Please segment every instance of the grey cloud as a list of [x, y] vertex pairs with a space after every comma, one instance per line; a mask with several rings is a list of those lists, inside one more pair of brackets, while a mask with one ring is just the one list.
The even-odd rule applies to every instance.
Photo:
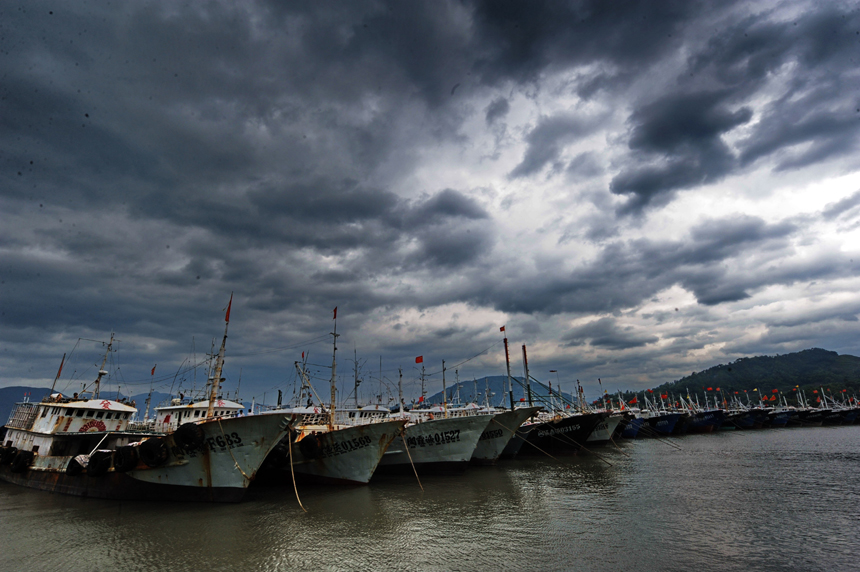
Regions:
[[624, 5], [601, 2], [597, 0], [569, 3], [543, 1], [526, 3], [511, 1], [498, 2], [490, 0], [475, 2], [474, 23], [476, 36], [479, 40], [475, 67], [486, 84], [509, 78], [519, 82], [534, 82], [546, 69], [571, 67], [580, 63], [603, 62], [623, 67], [642, 67], [672, 48], [681, 39], [677, 32], [702, 6], [684, 2], [645, 2]]
[[673, 191], [696, 185], [715, 182], [735, 168], [736, 159], [721, 138], [723, 134], [749, 121], [753, 113], [746, 107], [731, 111], [727, 105], [728, 91], [721, 90], [672, 95], [641, 107], [632, 114], [629, 120], [632, 125], [629, 148], [641, 155], [640, 164], [623, 170], [613, 178], [610, 189], [614, 194], [629, 195], [629, 199], [622, 209], [621, 213], [639, 213], [652, 202], [660, 203], [670, 198]]
[[860, 215], [860, 209], [857, 208], [860, 206], [860, 190], [852, 195], [833, 204], [828, 204], [822, 212], [822, 216], [826, 219], [831, 220], [841, 218], [848, 218]]
[[472, 294], [476, 303], [488, 304], [507, 312], [555, 314], [566, 312], [580, 314], [612, 312], [637, 307], [661, 291], [679, 284], [695, 295], [700, 304], [713, 305], [745, 299], [754, 291], [770, 284], [785, 284], [840, 275], [849, 277], [854, 271], [842, 256], [789, 265], [758, 267], [754, 273], [746, 272], [742, 263], [752, 256], [767, 260], [770, 252], [786, 256], [792, 253], [791, 239], [799, 229], [791, 222], [768, 224], [754, 216], [707, 220], [691, 230], [689, 236], [677, 241], [657, 241], [644, 239], [608, 242], [592, 260], [584, 263], [568, 273], [546, 273], [537, 280], [524, 281], [516, 274], [498, 283], [480, 284], [480, 291]]
[[597, 127], [597, 122], [591, 118], [579, 117], [568, 115], [559, 115], [548, 117], [542, 117], [536, 126], [529, 133], [525, 138], [528, 145], [523, 161], [513, 169], [509, 175], [510, 179], [533, 175], [549, 163], [553, 163], [559, 160], [564, 145], [590, 133]]
[[510, 109], [510, 105], [507, 99], [500, 97], [491, 102], [486, 109], [485, 120], [488, 125], [492, 125], [498, 120], [506, 116]]
[[565, 345], [573, 347], [588, 344], [592, 346], [618, 350], [633, 348], [655, 343], [660, 339], [656, 336], [640, 333], [630, 327], [620, 328], [614, 318], [602, 318], [571, 330], [562, 336]]
[[701, 52], [691, 58], [689, 73], [697, 79], [710, 76], [733, 91], [735, 98], [752, 98], [769, 74], [777, 73], [790, 63], [794, 69], [782, 92], [767, 105], [749, 137], [740, 143], [740, 165], [744, 166], [777, 153], [777, 169], [790, 170], [855, 152], [860, 134], [855, 93], [860, 84], [848, 70], [853, 69], [860, 16], [856, 11], [842, 11], [838, 5], [828, 5], [819, 10], [799, 14], [791, 21], [752, 17], [737, 22], [712, 38]]

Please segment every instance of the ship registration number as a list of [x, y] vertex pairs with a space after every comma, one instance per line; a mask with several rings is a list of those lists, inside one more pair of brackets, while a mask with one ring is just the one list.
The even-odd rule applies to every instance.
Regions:
[[442, 432], [412, 437], [407, 438], [407, 447], [412, 448], [429, 446], [442, 445], [460, 441], [460, 430], [452, 430]]
[[[203, 447], [208, 449], [212, 452], [223, 451], [229, 449], [243, 446], [243, 440], [236, 431], [231, 433], [208, 438], [203, 442]], [[189, 456], [193, 458], [197, 456], [198, 451], [191, 451], [185, 450], [178, 446], [174, 445], [171, 450], [175, 457]]]
[[480, 440], [486, 440], [500, 438], [503, 436], [503, 429], [497, 429], [493, 430], [484, 431], [481, 435]]
[[333, 444], [323, 446], [321, 456], [328, 457], [350, 452], [369, 446], [371, 443], [371, 438], [368, 436], [361, 436], [347, 440], [334, 442]]

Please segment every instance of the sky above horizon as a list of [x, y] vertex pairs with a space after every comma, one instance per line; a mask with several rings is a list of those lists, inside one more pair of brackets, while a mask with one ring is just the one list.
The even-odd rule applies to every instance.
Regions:
[[506, 326], [514, 375], [522, 375], [522, 344], [527, 344], [531, 375], [570, 390], [578, 378], [592, 398], [602, 389], [641, 390], [742, 357], [788, 353], [814, 347], [860, 356], [860, 14], [854, 2], [527, 2], [466, 0], [455, 2], [3, 2], [0, 12], [0, 385], [50, 386], [64, 353], [73, 355], [58, 386], [72, 392], [95, 377], [107, 339], [117, 333], [110, 379], [136, 393], [153, 383], [159, 391], [202, 386], [206, 371], [187, 369], [220, 341], [228, 299], [233, 294], [225, 378], [247, 400], [292, 391], [296, 362], [305, 351], [317, 381], [330, 377], [332, 310], [337, 307], [339, 398], [349, 394], [357, 360], [363, 402], [380, 393], [380, 371], [390, 392], [402, 367], [407, 399], [419, 394], [415, 356], [424, 356], [430, 394], [440, 390], [443, 359], [448, 381], [506, 373], [501, 327]]

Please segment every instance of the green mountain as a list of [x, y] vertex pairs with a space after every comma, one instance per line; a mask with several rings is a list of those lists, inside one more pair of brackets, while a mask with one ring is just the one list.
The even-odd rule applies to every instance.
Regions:
[[807, 397], [811, 397], [811, 392], [823, 388], [834, 396], [845, 389], [848, 394], [856, 394], [860, 388], [860, 358], [818, 348], [814, 348], [790, 354], [741, 358], [731, 363], [718, 365], [700, 372], [695, 372], [679, 380], [656, 387], [654, 392], [684, 395], [688, 392], [701, 394], [708, 390], [720, 389], [724, 392], [750, 392], [754, 389], [769, 394], [775, 389], [785, 393], [792, 393], [796, 387], [806, 390]]

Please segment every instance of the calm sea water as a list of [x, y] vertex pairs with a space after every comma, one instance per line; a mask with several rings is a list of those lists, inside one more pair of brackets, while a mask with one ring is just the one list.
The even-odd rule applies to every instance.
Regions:
[[253, 489], [245, 502], [234, 505], [172, 504], [88, 500], [39, 492], [0, 482], [0, 570], [169, 570], [173, 571], [322, 570], [551, 570], [806, 571], [860, 570], [860, 426], [735, 432], [682, 437], [670, 441], [642, 440], [597, 450], [608, 463], [593, 455], [559, 459], [537, 458], [501, 462], [498, 466], [472, 469], [462, 478], [423, 478], [424, 493], [412, 478], [385, 478], [362, 488], [299, 487], [306, 514], [299, 508], [291, 488]]

